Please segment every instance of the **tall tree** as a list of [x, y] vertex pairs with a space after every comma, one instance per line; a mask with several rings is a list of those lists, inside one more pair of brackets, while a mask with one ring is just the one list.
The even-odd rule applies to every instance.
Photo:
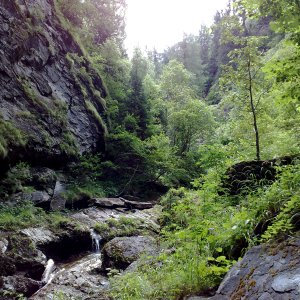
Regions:
[[133, 115], [136, 119], [139, 129], [138, 128], [139, 135], [142, 139], [146, 138], [146, 132], [148, 121], [148, 110], [149, 112], [148, 102], [144, 92], [143, 82], [147, 74], [148, 68], [148, 62], [146, 57], [145, 57], [140, 49], [136, 48], [131, 61], [132, 65], [130, 74], [130, 78], [131, 92], [128, 101], [128, 105], [127, 111]]
[[242, 120], [247, 118], [247, 113], [251, 113], [252, 117], [252, 123], [255, 136], [256, 159], [261, 160], [260, 139], [258, 120], [259, 107], [262, 99], [269, 89], [268, 81], [264, 79], [264, 75], [262, 71], [262, 66], [263, 66], [261, 58], [262, 54], [259, 49], [260, 41], [259, 37], [244, 37], [236, 39], [240, 44], [240, 48], [233, 50], [228, 54], [231, 60], [227, 65], [223, 67], [223, 76], [221, 81], [223, 88], [226, 93], [227, 97], [233, 106], [232, 111], [238, 119]]

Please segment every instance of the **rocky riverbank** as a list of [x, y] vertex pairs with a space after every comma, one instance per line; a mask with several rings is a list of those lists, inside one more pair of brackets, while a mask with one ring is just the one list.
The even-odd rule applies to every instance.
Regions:
[[[1, 278], [0, 282], [2, 299], [15, 299], [20, 293], [31, 299], [52, 299], [56, 297], [68, 297], [63, 299], [102, 299], [102, 293], [104, 300], [108, 285], [107, 274], [112, 268], [121, 269], [125, 265], [115, 265], [111, 262], [119, 261], [122, 256], [126, 261], [126, 266], [137, 259], [145, 252], [149, 253], [150, 248], [153, 254], [158, 250], [154, 237], [159, 228], [157, 221], [160, 211], [160, 207], [156, 206], [150, 209], [140, 210], [124, 210], [93, 207], [69, 213], [70, 223], [62, 225], [59, 231], [44, 227], [23, 229], [16, 232], [2, 232], [0, 239]], [[108, 250], [118, 245], [118, 255], [114, 255], [113, 251]], [[106, 250], [103, 256], [100, 251], [104, 245]], [[125, 230], [130, 226], [135, 229], [130, 232]], [[118, 239], [122, 239], [123, 244], [118, 244]], [[50, 260], [51, 270], [48, 269]]]

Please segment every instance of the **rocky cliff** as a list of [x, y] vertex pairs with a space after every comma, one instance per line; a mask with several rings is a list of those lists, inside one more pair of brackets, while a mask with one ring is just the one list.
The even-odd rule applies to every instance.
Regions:
[[80, 153], [91, 152], [103, 148], [106, 130], [105, 121], [105, 102], [106, 92], [101, 78], [76, 40], [75, 34], [71, 32], [53, 0], [0, 0], [0, 146], [0, 162], [1, 168], [20, 159], [26, 160], [34, 163], [38, 161], [42, 164], [59, 164]]

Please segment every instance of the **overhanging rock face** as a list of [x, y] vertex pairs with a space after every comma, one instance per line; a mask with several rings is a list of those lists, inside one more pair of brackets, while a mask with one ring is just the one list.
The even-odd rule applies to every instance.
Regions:
[[[80, 153], [96, 151], [104, 147], [104, 136], [106, 131], [105, 120], [105, 103], [106, 91], [99, 75], [92, 66], [89, 60], [83, 55], [83, 51], [70, 32], [63, 25], [63, 19], [55, 7], [53, 0], [0, 0], [0, 130], [1, 136], [5, 136], [5, 153], [5, 160], [10, 162], [20, 159], [35, 161], [44, 160], [60, 163], [64, 163], [69, 158]], [[17, 136], [25, 136], [23, 143], [19, 143]]]

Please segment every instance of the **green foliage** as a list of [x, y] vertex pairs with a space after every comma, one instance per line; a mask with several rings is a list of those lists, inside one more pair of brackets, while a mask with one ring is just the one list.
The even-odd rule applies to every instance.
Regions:
[[91, 102], [87, 100], [85, 103], [86, 103], [86, 108], [87, 106], [88, 112], [89, 110], [97, 121], [100, 129], [103, 130], [104, 134], [107, 134], [107, 128], [102, 118], [95, 107]]
[[7, 173], [5, 177], [2, 181], [0, 187], [0, 193], [1, 197], [5, 198], [6, 197], [10, 194], [14, 193], [18, 191], [28, 191], [28, 187], [26, 186], [26, 182], [31, 179], [31, 177], [30, 166], [26, 163], [24, 162], [20, 162], [15, 166], [10, 169]]
[[24, 300], [28, 299], [24, 296], [24, 294], [19, 293], [12, 291], [5, 290], [0, 292], [0, 296], [2, 296], [6, 299], [8, 296], [11, 300], [13, 296], [13, 299], [18, 300]]
[[16, 230], [30, 227], [35, 226], [43, 226], [47, 225], [55, 229], [60, 228], [60, 226], [67, 223], [71, 223], [71, 220], [62, 214], [58, 213], [51, 213], [47, 214], [43, 209], [36, 207], [30, 202], [25, 202], [17, 204], [16, 206], [9, 206], [6, 204], [0, 203], [0, 230]]
[[71, 183], [66, 192], [66, 196], [68, 203], [72, 204], [72, 206], [77, 202], [82, 200], [87, 202], [94, 197], [98, 197], [115, 196], [118, 191], [116, 186], [116, 182], [110, 180], [110, 178], [107, 178], [107, 172], [111, 172], [115, 167], [111, 162], [103, 160], [100, 154], [87, 154], [80, 157], [79, 162], [75, 163], [70, 169]]
[[145, 229], [144, 222], [144, 221], [145, 220], [128, 217], [122, 216], [118, 219], [110, 218], [104, 223], [99, 223], [94, 226], [94, 230], [101, 235], [102, 238], [109, 240], [113, 239], [115, 237], [128, 236], [141, 235], [147, 233], [145, 232], [150, 230], [149, 229]]
[[3, 119], [0, 115], [0, 157], [6, 157], [11, 146], [25, 146], [26, 142], [26, 139], [23, 133], [10, 122], [8, 121], [3, 120]]
[[[222, 179], [218, 173], [219, 169], [211, 168], [207, 175], [202, 179], [201, 188], [197, 191], [191, 191], [183, 188], [170, 190], [168, 194], [162, 198], [163, 214], [161, 219], [162, 231], [162, 247], [167, 250], [162, 251], [157, 257], [146, 260], [140, 263], [136, 271], [111, 278], [112, 288], [112, 294], [115, 299], [177, 299], [185, 295], [216, 287], [230, 266], [238, 256], [243, 254], [246, 247], [257, 243], [261, 233], [263, 239], [275, 238], [281, 235], [290, 234], [299, 227], [299, 199], [300, 183], [299, 163], [293, 166], [283, 168], [278, 179], [273, 185], [262, 187], [256, 192], [251, 192], [238, 198], [238, 206], [230, 204], [236, 201], [230, 195], [218, 193], [220, 183]], [[256, 236], [253, 231], [263, 222], [269, 222], [269, 227], [265, 233], [261, 232]], [[224, 155], [220, 153], [220, 159], [224, 160]], [[209, 155], [206, 164], [210, 163]], [[207, 160], [202, 155], [202, 161]]]
[[213, 133], [215, 123], [210, 109], [205, 103], [199, 100], [188, 100], [184, 105], [183, 103], [180, 110], [172, 109], [169, 116], [169, 134], [173, 145], [177, 147], [179, 155], [182, 155], [190, 151], [202, 142], [206, 141]]
[[195, 95], [192, 86], [192, 74], [185, 69], [184, 65], [175, 60], [171, 60], [164, 68], [161, 78], [161, 88], [164, 99], [165, 99], [174, 103], [184, 104], [186, 100], [187, 100]]
[[279, 181], [275, 183], [272, 187], [264, 200], [269, 202], [272, 201], [274, 218], [271, 225], [269, 225], [266, 231], [262, 236], [263, 240], [268, 240], [289, 235], [296, 229], [299, 229], [300, 215], [300, 165], [296, 164], [295, 166], [285, 168], [282, 172]]

